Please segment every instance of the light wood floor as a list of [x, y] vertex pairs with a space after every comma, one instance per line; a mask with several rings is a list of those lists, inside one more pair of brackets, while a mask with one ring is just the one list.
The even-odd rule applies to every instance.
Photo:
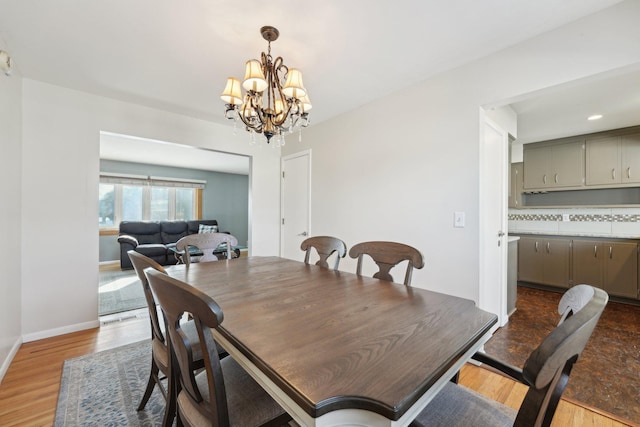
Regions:
[[[0, 385], [0, 426], [48, 426], [53, 425], [63, 361], [67, 359], [116, 347], [148, 338], [150, 334], [148, 319], [133, 319], [107, 325], [99, 328], [23, 344]], [[466, 365], [461, 372], [460, 383], [492, 398], [517, 409], [527, 389], [500, 375], [472, 365]], [[633, 424], [620, 421], [563, 400], [560, 404], [552, 425], [556, 427], [565, 426], [601, 426], [606, 427], [633, 426]]]

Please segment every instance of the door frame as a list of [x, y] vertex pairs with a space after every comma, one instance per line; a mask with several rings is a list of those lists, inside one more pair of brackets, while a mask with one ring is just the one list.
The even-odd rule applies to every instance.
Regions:
[[[508, 321], [507, 304], [508, 228], [508, 167], [509, 139], [508, 132], [487, 116], [485, 110], [480, 108], [479, 163], [479, 282], [478, 307], [494, 312], [491, 308], [496, 306], [492, 302], [498, 300], [498, 323], [494, 328], [505, 325]], [[488, 221], [487, 217], [491, 209], [485, 195], [494, 191], [500, 191], [502, 202], [500, 226], [504, 235], [500, 237], [496, 236], [500, 241], [500, 256], [502, 267], [493, 265], [485, 255], [485, 249], [488, 237], [485, 231]], [[488, 126], [501, 135], [502, 140], [501, 155], [502, 161], [498, 162], [500, 166], [498, 170], [488, 168], [487, 159], [487, 153], [485, 149], [485, 131]], [[501, 183], [500, 188], [488, 188], [486, 176], [490, 173], [498, 173], [501, 177]], [[488, 284], [488, 272], [499, 268], [499, 284]]]
[[307, 216], [307, 232], [310, 237], [311, 233], [311, 200], [312, 192], [311, 194], [312, 182], [312, 149], [308, 149], [285, 156], [281, 158], [280, 179], [280, 221], [279, 225], [280, 229], [280, 240], [279, 255], [283, 257], [284, 243], [284, 239], [285, 239], [283, 227], [285, 194], [284, 193], [284, 178], [285, 162], [289, 160], [301, 157], [306, 157], [307, 161], [308, 184], [307, 189], [308, 199]]

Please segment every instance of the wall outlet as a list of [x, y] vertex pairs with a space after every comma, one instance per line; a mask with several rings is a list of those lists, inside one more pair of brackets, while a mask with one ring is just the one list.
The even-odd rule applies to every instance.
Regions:
[[565, 222], [569, 222], [570, 220], [570, 215], [568, 214], [562, 214], [562, 221]]
[[464, 228], [465, 226], [465, 213], [463, 212], [454, 212], [454, 227], [457, 228]]

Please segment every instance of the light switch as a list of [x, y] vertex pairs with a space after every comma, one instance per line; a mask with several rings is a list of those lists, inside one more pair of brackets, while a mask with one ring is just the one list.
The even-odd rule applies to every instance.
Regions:
[[464, 228], [465, 226], [465, 213], [463, 212], [454, 212], [454, 227], [459, 228]]

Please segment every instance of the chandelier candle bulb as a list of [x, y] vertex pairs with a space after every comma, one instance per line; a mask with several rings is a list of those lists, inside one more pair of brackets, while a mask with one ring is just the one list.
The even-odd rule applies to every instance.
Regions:
[[261, 34], [268, 43], [267, 53], [262, 52], [260, 60], [253, 59], [246, 62], [245, 75], [242, 86], [246, 92], [242, 96], [239, 79], [229, 78], [221, 97], [225, 105], [225, 118], [242, 121], [247, 131], [251, 132], [253, 138], [253, 133], [264, 133], [268, 144], [273, 136], [280, 136], [274, 140], [276, 145], [284, 145], [283, 133], [287, 131], [292, 133], [294, 129], [300, 129], [309, 125], [308, 111], [312, 108], [302, 77], [302, 73], [299, 69], [286, 67], [281, 56], [274, 58], [271, 54], [271, 42], [277, 40], [279, 33], [276, 28], [269, 26], [261, 27]]

